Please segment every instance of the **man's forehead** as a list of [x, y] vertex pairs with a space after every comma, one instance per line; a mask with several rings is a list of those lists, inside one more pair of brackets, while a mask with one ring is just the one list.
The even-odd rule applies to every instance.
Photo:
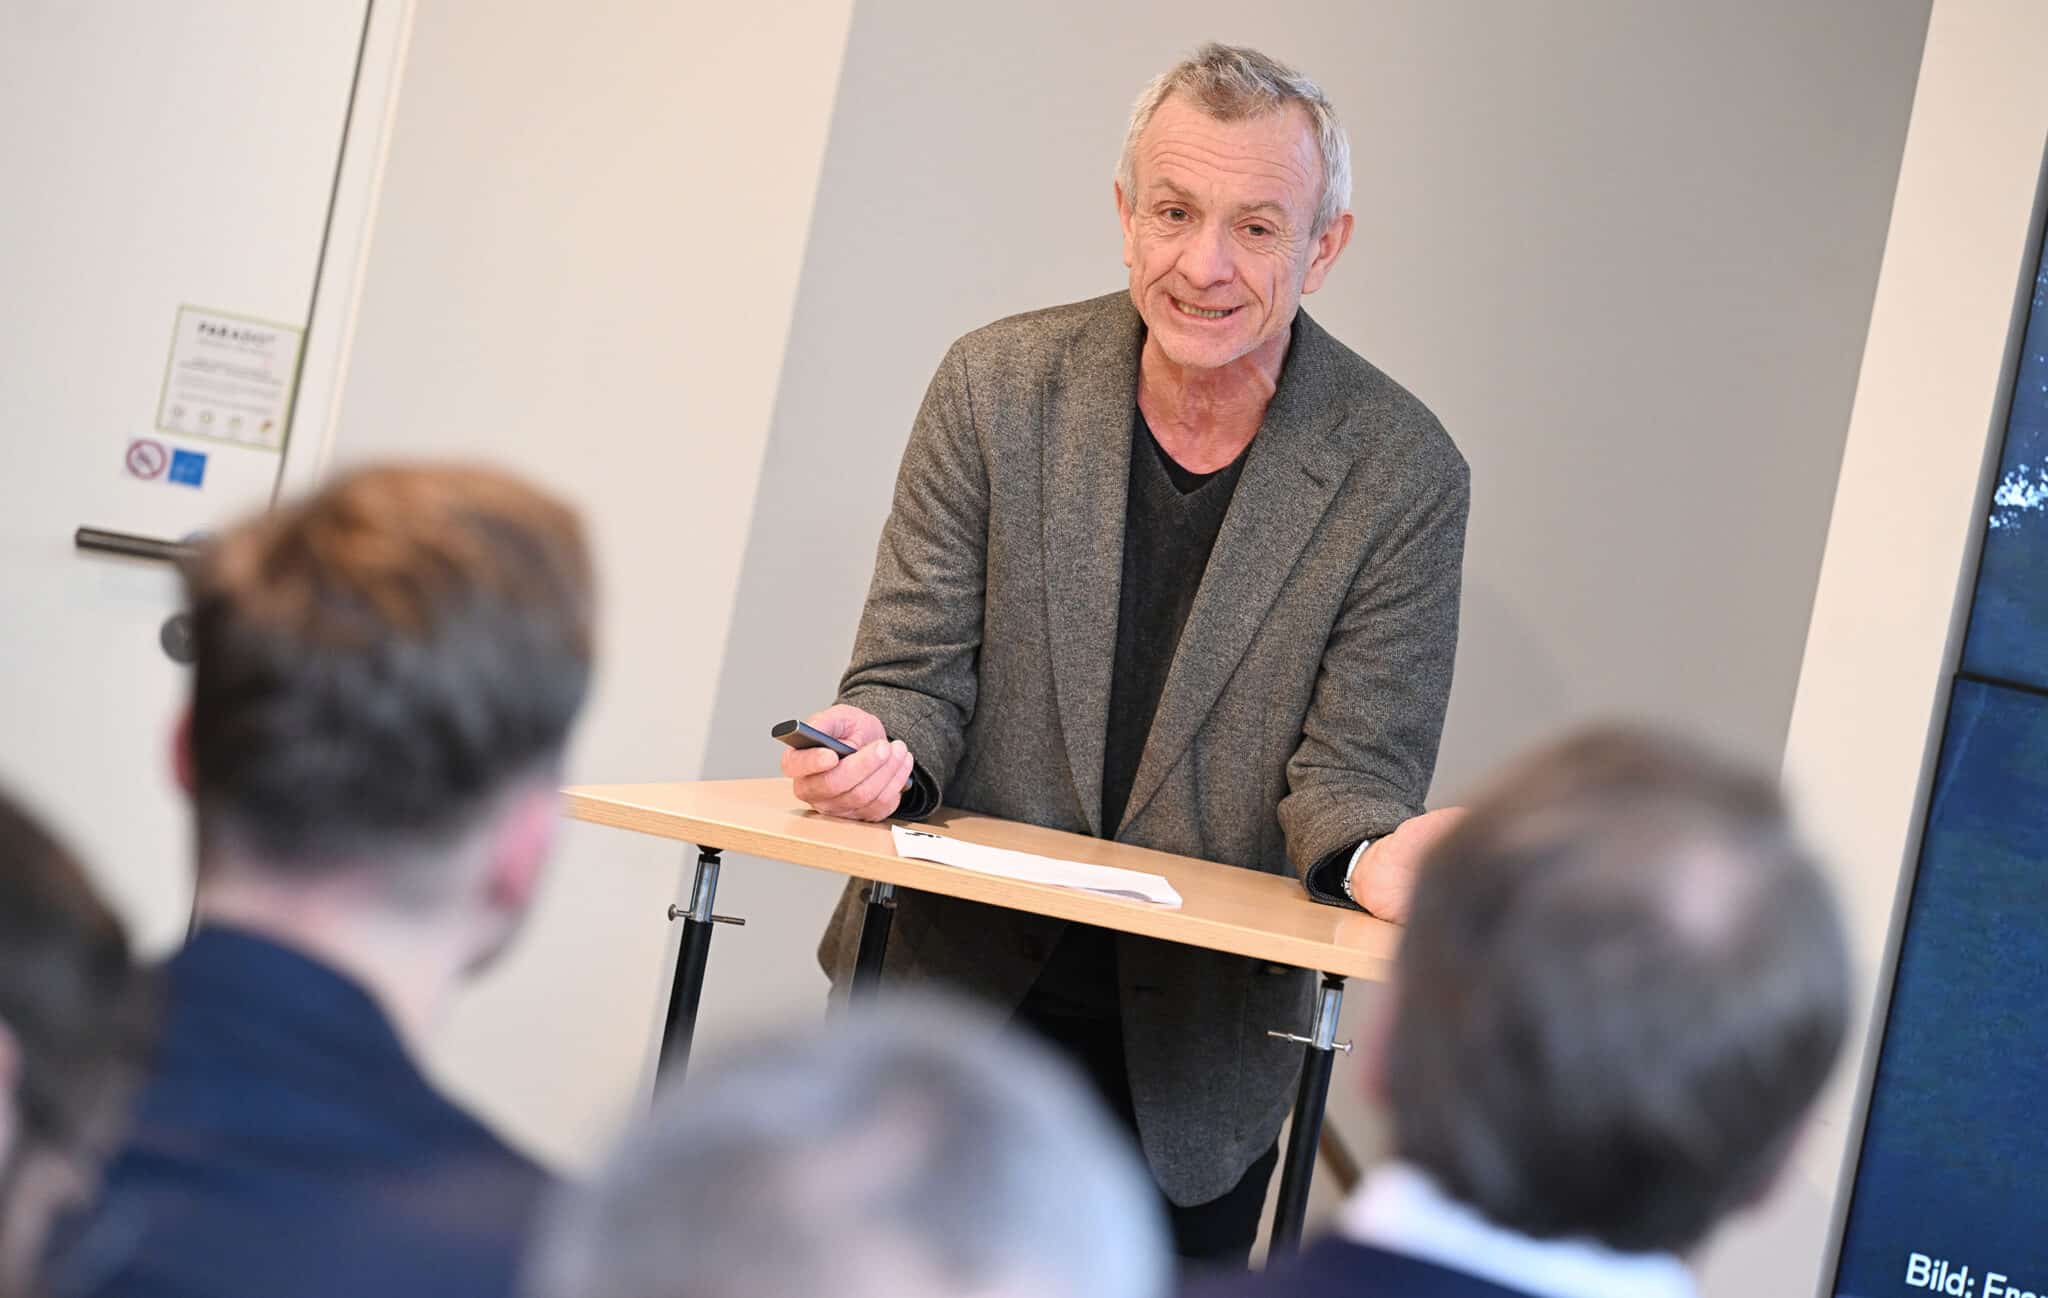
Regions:
[[1158, 109], [1140, 137], [1136, 151], [1140, 184], [1184, 185], [1221, 179], [1276, 182], [1290, 190], [1313, 185], [1319, 180], [1321, 162], [1308, 116], [1297, 104], [1285, 105], [1280, 111], [1228, 122], [1213, 118], [1194, 105], [1171, 97]]

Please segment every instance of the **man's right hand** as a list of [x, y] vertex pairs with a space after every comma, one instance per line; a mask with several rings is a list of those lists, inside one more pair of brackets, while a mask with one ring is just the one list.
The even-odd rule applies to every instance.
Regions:
[[1463, 807], [1448, 807], [1425, 812], [1400, 824], [1389, 834], [1376, 840], [1359, 859], [1351, 881], [1351, 898], [1373, 916], [1403, 925], [1408, 922], [1413, 891], [1430, 850], [1456, 827], [1467, 813]]
[[856, 748], [857, 752], [842, 758], [827, 748], [787, 749], [781, 759], [783, 773], [791, 779], [795, 795], [820, 813], [846, 819], [879, 822], [895, 813], [914, 766], [914, 758], [902, 741], [889, 741], [879, 719], [859, 708], [839, 703], [806, 719], [806, 723]]

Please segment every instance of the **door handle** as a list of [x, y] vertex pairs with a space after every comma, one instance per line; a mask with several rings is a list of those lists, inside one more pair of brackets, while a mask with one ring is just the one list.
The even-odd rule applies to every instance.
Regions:
[[[89, 527], [78, 527], [74, 534], [74, 545], [79, 549], [178, 564], [194, 555], [199, 547], [189, 542], [177, 542]], [[177, 612], [166, 619], [159, 630], [159, 644], [167, 657], [183, 666], [194, 662], [195, 652], [191, 615], [186, 612]]]
[[77, 549], [115, 554], [177, 564], [195, 555], [197, 547], [187, 542], [176, 542], [138, 535], [82, 526], [75, 530], [74, 542]]

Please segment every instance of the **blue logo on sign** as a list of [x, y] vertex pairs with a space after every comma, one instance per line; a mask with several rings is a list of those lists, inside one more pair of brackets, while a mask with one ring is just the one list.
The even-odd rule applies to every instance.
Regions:
[[174, 451], [167, 476], [169, 482], [196, 487], [202, 486], [205, 473], [207, 454], [180, 449]]

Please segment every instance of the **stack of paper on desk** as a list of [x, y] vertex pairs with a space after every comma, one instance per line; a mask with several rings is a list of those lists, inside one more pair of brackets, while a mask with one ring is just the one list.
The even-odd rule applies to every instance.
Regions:
[[901, 826], [892, 826], [892, 834], [898, 856], [932, 861], [982, 873], [1034, 883], [1066, 887], [1168, 907], [1179, 907], [1183, 900], [1167, 879], [1157, 874], [1051, 858], [1022, 852], [979, 845]]

